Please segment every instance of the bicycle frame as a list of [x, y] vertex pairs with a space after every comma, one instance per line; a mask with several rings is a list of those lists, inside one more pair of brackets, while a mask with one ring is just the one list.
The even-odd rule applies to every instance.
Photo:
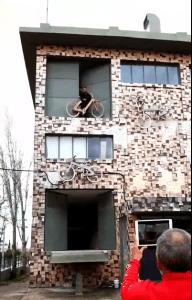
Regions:
[[[91, 171], [92, 170], [88, 167], [87, 166], [86, 164], [80, 164], [73, 162], [71, 162], [69, 166], [69, 168], [75, 166], [73, 167], [78, 167], [76, 168], [88, 171], [90, 176], [94, 175], [95, 173]], [[81, 174], [84, 176], [87, 176], [86, 172], [85, 174]]]
[[[154, 108], [149, 109], [145, 109], [143, 110], [143, 114], [146, 114], [151, 112], [155, 112], [157, 117], [158, 117], [158, 120], [159, 122], [161, 118], [167, 114], [167, 111], [165, 109], [159, 108], [154, 107]], [[162, 112], [162, 114], [160, 117], [160, 112]]]
[[[80, 99], [79, 103], [78, 101], [73, 110], [78, 112], [82, 112], [83, 110], [79, 108], [79, 107], [82, 102]], [[89, 108], [95, 101], [95, 100], [93, 97], [90, 102], [88, 104], [84, 109], [85, 113]]]

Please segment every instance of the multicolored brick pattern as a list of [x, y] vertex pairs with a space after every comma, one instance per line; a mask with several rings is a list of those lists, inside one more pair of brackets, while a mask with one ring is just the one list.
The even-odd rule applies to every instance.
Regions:
[[[78, 269], [83, 275], [84, 286], [102, 284], [119, 278], [120, 247], [119, 218], [131, 212], [133, 213], [128, 222], [129, 241], [133, 243], [134, 224], [135, 218], [134, 213], [138, 212], [173, 211], [190, 211], [191, 198], [191, 179], [190, 172], [191, 166], [190, 149], [191, 134], [190, 130], [191, 110], [191, 87], [190, 68], [191, 60], [190, 56], [162, 53], [101, 49], [49, 46], [38, 46], [37, 51], [36, 90], [35, 112], [34, 169], [47, 172], [53, 182], [54, 174], [58, 172], [65, 162], [57, 160], [45, 159], [45, 134], [107, 135], [114, 135], [114, 160], [96, 161], [87, 162], [91, 165], [98, 165], [104, 173], [112, 172], [121, 173], [125, 176], [125, 186], [120, 175], [105, 174], [101, 182], [97, 184], [92, 184], [78, 177], [72, 182], [55, 186], [50, 184], [44, 173], [35, 173], [34, 180], [33, 216], [32, 235], [32, 257], [30, 281], [31, 285], [44, 287], [63, 286], [67, 287], [72, 286], [73, 276]], [[45, 197], [45, 189], [113, 189], [114, 203], [116, 211], [117, 237], [117, 250], [109, 253], [109, 264], [93, 264], [80, 266], [70, 265], [58, 265], [49, 263], [49, 253], [44, 252]], [[75, 119], [60, 117], [45, 117], [45, 99], [47, 56], [78, 58], [111, 59], [112, 105], [112, 119], [89, 119], [81, 118]], [[166, 63], [176, 63], [180, 65], [181, 75], [181, 82], [180, 86], [158, 85], [134, 85], [122, 83], [120, 67], [121, 60]], [[147, 129], [142, 129], [136, 124], [137, 112], [130, 104], [130, 95], [141, 92], [145, 93], [145, 108], [150, 108], [154, 106], [172, 106], [173, 119], [169, 121], [153, 121], [151, 127]]]

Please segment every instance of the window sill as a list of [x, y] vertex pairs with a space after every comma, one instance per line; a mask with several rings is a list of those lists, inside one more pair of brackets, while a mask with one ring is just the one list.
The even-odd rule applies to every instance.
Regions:
[[108, 263], [108, 256], [107, 251], [93, 250], [87, 250], [83, 251], [52, 251], [51, 254], [50, 259], [50, 263], [62, 264], [77, 263], [97, 263], [95, 262], [102, 263]]
[[139, 84], [135, 83], [133, 84], [120, 82], [120, 83], [122, 86], [137, 87], [141, 87], [156, 88], [164, 88], [177, 89], [181, 89], [181, 85], [177, 85], [161, 84]]
[[[115, 161], [112, 159], [107, 159], [103, 160], [97, 159], [98, 160], [84, 159], [76, 159], [75, 162], [78, 163], [91, 163], [89, 164], [93, 163], [106, 164], [111, 164]], [[71, 159], [46, 159], [46, 163], [69, 163], [73, 160]]]
[[89, 121], [97, 123], [100, 122], [107, 122], [112, 121], [112, 117], [105, 118], [105, 117], [100, 118], [88, 117], [89, 118], [79, 117], [74, 118], [67, 116], [61, 116], [57, 117], [55, 116], [51, 116], [45, 115], [45, 119], [46, 118], [49, 120], [53, 120], [51, 121], [58, 120], [68, 122], [74, 121], [75, 123], [78, 120], [82, 122], [87, 122]]

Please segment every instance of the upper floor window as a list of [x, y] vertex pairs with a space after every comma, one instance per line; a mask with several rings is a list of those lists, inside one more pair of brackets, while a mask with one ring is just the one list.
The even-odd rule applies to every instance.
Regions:
[[180, 84], [180, 80], [179, 69], [178, 65], [170, 65], [150, 64], [134, 63], [122, 62], [121, 67], [121, 82], [133, 84], [135, 83], [140, 84], [159, 84], [178, 85]]
[[86, 118], [93, 117], [111, 118], [111, 86], [110, 59], [101, 60], [103, 59], [86, 59], [48, 58], [47, 67], [46, 85], [45, 106], [45, 116], [65, 117], [69, 117], [72, 109], [79, 100], [78, 96], [82, 96], [82, 103], [78, 109], [86, 108], [90, 100], [90, 99], [83, 94], [82, 87], [86, 87], [89, 95], [92, 95], [95, 100], [98, 100], [102, 107], [102, 112], [99, 116], [92, 114], [92, 106], [89, 107], [85, 114], [83, 113], [72, 115], [72, 117], [82, 117]]
[[103, 159], [113, 159], [113, 138], [109, 136], [93, 136], [89, 137], [79, 136], [46, 136], [46, 157], [49, 159], [66, 159], [71, 158], [75, 156], [80, 159], [91, 159], [93, 160], [98, 159], [102, 160]]

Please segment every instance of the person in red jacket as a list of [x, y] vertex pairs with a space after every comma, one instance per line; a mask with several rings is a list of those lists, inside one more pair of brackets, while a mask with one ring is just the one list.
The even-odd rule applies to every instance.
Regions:
[[137, 240], [135, 240], [135, 244], [132, 250], [133, 260], [128, 264], [123, 282], [121, 288], [121, 294], [122, 300], [191, 300], [191, 235], [186, 232], [186, 231], [178, 229], [171, 229], [164, 232], [159, 238], [157, 242], [157, 265], [163, 276], [161, 283], [154, 283], [150, 281], [139, 281], [139, 274], [140, 262], [143, 256], [143, 252], [146, 250], [146, 246], [139, 250]]

